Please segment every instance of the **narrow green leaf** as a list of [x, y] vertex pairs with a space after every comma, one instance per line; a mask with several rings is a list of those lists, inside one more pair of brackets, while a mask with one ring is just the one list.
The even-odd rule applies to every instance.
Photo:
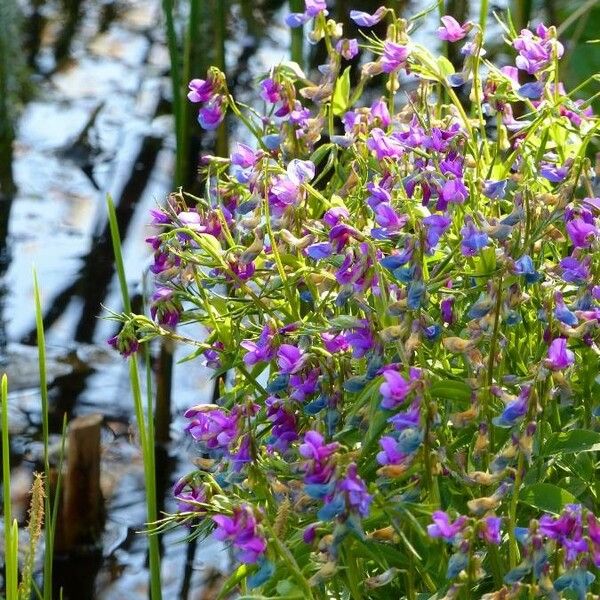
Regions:
[[429, 389], [431, 396], [438, 399], [458, 401], [466, 402], [470, 401], [472, 392], [471, 388], [463, 382], [460, 381], [444, 380], [432, 384]]

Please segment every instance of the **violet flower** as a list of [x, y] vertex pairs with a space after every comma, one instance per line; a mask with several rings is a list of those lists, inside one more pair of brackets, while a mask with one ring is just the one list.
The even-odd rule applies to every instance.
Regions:
[[350, 19], [354, 21], [359, 27], [371, 27], [381, 21], [386, 14], [388, 10], [386, 6], [381, 6], [372, 14], [363, 11], [355, 10], [350, 11]]
[[479, 533], [480, 537], [488, 543], [495, 545], [499, 545], [501, 542], [501, 533], [500, 528], [502, 519], [500, 517], [492, 516], [488, 516], [483, 519]]
[[383, 377], [385, 378], [385, 382], [381, 384], [379, 390], [383, 398], [381, 403], [381, 407], [390, 410], [395, 408], [404, 402], [411, 390], [411, 384], [401, 374], [394, 370], [386, 369], [383, 373]]
[[442, 40], [450, 42], [454, 42], [463, 39], [467, 34], [471, 27], [471, 26], [468, 22], [461, 26], [452, 16], [447, 15], [440, 18], [444, 26], [439, 27], [437, 31], [438, 37]]
[[202, 128], [209, 131], [214, 130], [221, 124], [225, 116], [225, 112], [223, 108], [223, 98], [220, 96], [215, 96], [202, 108], [201, 108], [198, 114], [198, 122]]
[[397, 440], [390, 436], [385, 436], [379, 439], [379, 444], [382, 449], [377, 455], [377, 462], [382, 465], [398, 465], [406, 461], [407, 455], [399, 450]]
[[556, 338], [551, 344], [549, 348], [547, 358], [545, 361], [545, 365], [552, 370], [561, 370], [567, 368], [572, 365], [575, 361], [574, 353], [567, 348], [567, 340], [564, 338]]
[[260, 362], [267, 362], [271, 360], [275, 357], [275, 350], [272, 345], [274, 334], [270, 327], [266, 324], [262, 330], [258, 341], [254, 342], [250, 340], [243, 340], [239, 345], [247, 351], [243, 359], [248, 367]]
[[238, 436], [238, 416], [234, 414], [227, 414], [221, 409], [202, 410], [196, 407], [187, 410], [184, 414], [185, 418], [191, 419], [191, 423], [185, 428], [192, 436], [195, 440], [203, 443], [207, 449], [226, 449]]
[[574, 246], [581, 248], [589, 248], [598, 236], [598, 229], [593, 223], [587, 222], [581, 218], [576, 218], [566, 222], [566, 230]]
[[392, 73], [405, 66], [408, 57], [410, 53], [410, 48], [406, 45], [399, 44], [388, 40], [384, 41], [383, 55], [380, 61], [382, 69], [385, 73]]
[[308, 357], [304, 352], [295, 346], [288, 344], [282, 344], [277, 351], [277, 362], [279, 366], [280, 373], [285, 374], [290, 374], [297, 373], [304, 365]]
[[221, 515], [216, 515], [211, 518], [218, 525], [214, 532], [214, 537], [218, 540], [231, 542], [235, 551], [236, 559], [241, 563], [256, 563], [264, 554], [267, 547], [267, 543], [264, 537], [259, 533], [258, 524], [251, 507], [247, 504], [241, 504], [233, 509], [233, 513], [232, 517]]
[[432, 518], [433, 524], [427, 525], [427, 531], [429, 536], [435, 538], [441, 538], [448, 542], [453, 542], [456, 537], [464, 528], [467, 522], [467, 517], [463, 515], [459, 516], [454, 522], [451, 521], [449, 516], [446, 512], [438, 510], [432, 514]]
[[369, 509], [373, 498], [368, 492], [365, 484], [358, 474], [356, 464], [352, 463], [348, 466], [345, 476], [337, 484], [337, 491], [343, 493], [349, 511], [358, 513], [361, 517], [367, 517], [369, 513]]

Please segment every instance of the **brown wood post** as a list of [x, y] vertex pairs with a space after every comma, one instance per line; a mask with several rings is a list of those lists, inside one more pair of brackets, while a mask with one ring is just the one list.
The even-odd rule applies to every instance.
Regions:
[[68, 426], [67, 467], [63, 484], [63, 495], [59, 528], [61, 532], [58, 538], [62, 542], [59, 551], [67, 552], [79, 545], [93, 544], [97, 542], [103, 528], [104, 513], [100, 482], [100, 436], [103, 417], [98, 414], [75, 417]]

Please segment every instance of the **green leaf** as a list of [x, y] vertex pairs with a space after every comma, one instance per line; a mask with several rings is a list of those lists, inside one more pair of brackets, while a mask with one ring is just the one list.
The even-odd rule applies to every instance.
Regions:
[[444, 56], [440, 56], [437, 60], [438, 65], [442, 74], [446, 77], [455, 73], [455, 69], [452, 63]]
[[345, 112], [348, 106], [350, 90], [350, 67], [347, 67], [341, 77], [336, 82], [332, 100], [332, 108], [334, 116], [340, 116]]
[[221, 600], [228, 597], [229, 593], [234, 590], [239, 583], [258, 569], [257, 565], [251, 565], [241, 564], [224, 583], [216, 600]]
[[450, 400], [462, 402], [470, 402], [472, 391], [470, 387], [462, 381], [443, 380], [434, 383], [429, 387], [431, 396], [438, 399], [446, 400]]
[[596, 451], [600, 450], [600, 432], [581, 429], [567, 431], [554, 433], [545, 442], [541, 450], [543, 456], [550, 456], [565, 453], [572, 453]]
[[566, 504], [575, 503], [577, 501], [574, 495], [567, 491], [555, 485], [547, 483], [538, 483], [524, 487], [520, 492], [519, 497], [521, 502], [550, 513], [559, 514]]

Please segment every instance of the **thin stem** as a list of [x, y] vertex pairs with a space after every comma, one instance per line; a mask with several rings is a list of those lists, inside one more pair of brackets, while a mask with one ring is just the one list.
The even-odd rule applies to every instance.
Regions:
[[[156, 482], [154, 440], [150, 436], [153, 432], [151, 398], [148, 403], [148, 426], [145, 419], [137, 360], [135, 354], [129, 361], [130, 381], [143, 456], [146, 491], [146, 502], [149, 534], [148, 539], [150, 571], [150, 594], [152, 600], [161, 600], [162, 596], [161, 587], [159, 536], [153, 531], [156, 527], [157, 516]], [[110, 229], [115, 259], [115, 263], [120, 285], [123, 304], [127, 313], [131, 314], [131, 303], [128, 291], [122, 255], [120, 237], [114, 204], [111, 197], [107, 195], [106, 199], [108, 211]]]

